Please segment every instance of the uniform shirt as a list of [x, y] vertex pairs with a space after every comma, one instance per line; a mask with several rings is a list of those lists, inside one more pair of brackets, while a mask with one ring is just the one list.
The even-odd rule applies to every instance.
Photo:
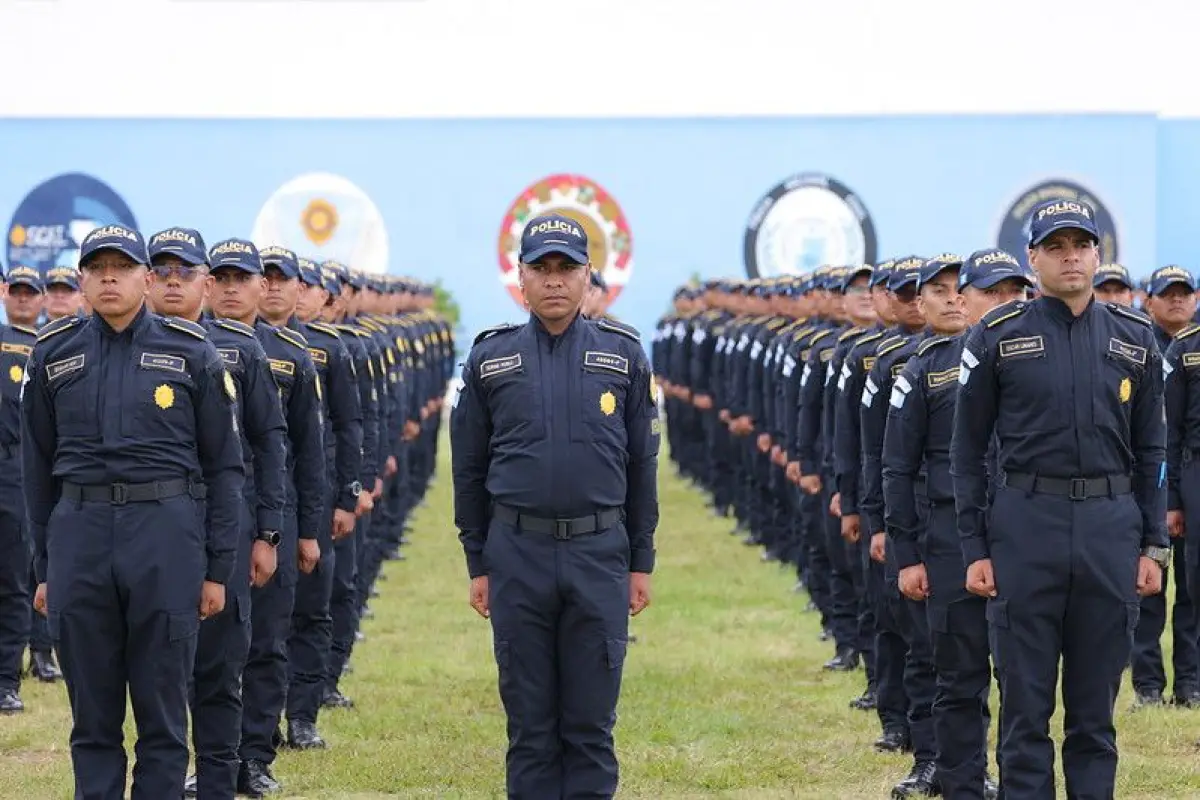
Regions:
[[61, 494], [61, 482], [84, 485], [138, 484], [183, 479], [207, 484], [207, 580], [227, 584], [234, 566], [242, 510], [243, 461], [234, 408], [236, 389], [202, 326], [153, 314], [143, 307], [124, 331], [115, 332], [101, 316], [61, 318], [42, 329], [30, 358], [22, 400], [24, 491], [35, 544], [35, 572], [39, 583], [46, 581], [46, 524]]
[[1183, 510], [1180, 482], [1180, 471], [1185, 460], [1194, 460], [1200, 452], [1200, 335], [1200, 325], [1193, 324], [1183, 329], [1170, 344], [1164, 356], [1165, 399], [1167, 426], [1168, 497], [1167, 506], [1168, 510]]
[[[31, 328], [14, 324], [0, 325], [0, 448], [9, 449], [19, 447], [21, 439], [20, 398], [28, 360], [36, 340], [37, 331]], [[19, 482], [20, 474], [11, 476], [9, 480]]]
[[380, 398], [375, 382], [374, 368], [368, 348], [356, 327], [342, 324], [334, 326], [340, 333], [354, 364], [361, 411], [362, 437], [362, 451], [360, 481], [368, 492], [373, 491], [375, 478], [383, 473], [378, 468], [379, 436], [380, 432], [379, 419]]
[[630, 571], [651, 573], [654, 563], [653, 538], [658, 519], [656, 478], [659, 426], [649, 367], [636, 330], [602, 320], [594, 321], [577, 316], [561, 335], [552, 336], [533, 315], [524, 326], [504, 326], [481, 333], [464, 363], [461, 387], [452, 404], [451, 437], [455, 491], [455, 518], [472, 578], [484, 574], [482, 555], [493, 501], [531, 515], [552, 518], [576, 518], [613, 508], [623, 508], [630, 545]]
[[899, 570], [922, 563], [917, 543], [923, 530], [918, 508], [917, 481], [923, 467], [926, 474], [926, 495], [931, 505], [952, 503], [954, 498], [950, 467], [950, 454], [963, 336], [932, 336], [921, 343], [895, 380], [889, 398], [882, 456], [882, 475], [885, 504], [885, 523]]
[[888, 333], [887, 329], [877, 326], [857, 338], [849, 352], [842, 361], [835, 398], [833, 463], [842, 515], [858, 514], [861, 487], [862, 459], [860, 411], [862, 394], [867, 376], [876, 359], [875, 352], [880, 342]]
[[797, 434], [794, 448], [789, 448], [789, 452], [796, 452], [802, 475], [820, 475], [825, 455], [822, 448], [821, 423], [824, 416], [825, 384], [833, 376], [831, 364], [838, 338], [845, 328], [839, 326], [827, 328], [811, 338], [808, 357], [801, 375], [799, 385]]
[[989, 312], [970, 333], [962, 353], [960, 381], [951, 458], [959, 528], [966, 564], [989, 557], [986, 539], [987, 475], [984, 458], [993, 427], [999, 439], [999, 468], [1006, 473], [1024, 473], [1056, 478], [1127, 475], [1133, 478], [1133, 493], [1143, 516], [1142, 546], [1169, 544], [1165, 528], [1165, 422], [1162, 363], [1148, 317], [1119, 305], [1091, 302], [1078, 318], [1058, 298], [1042, 297], [1034, 301], [1009, 303]]

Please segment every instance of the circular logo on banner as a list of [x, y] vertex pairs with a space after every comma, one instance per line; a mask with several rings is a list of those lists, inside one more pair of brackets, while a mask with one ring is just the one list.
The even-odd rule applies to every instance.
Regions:
[[1115, 221], [1104, 203], [1089, 189], [1073, 181], [1061, 179], [1051, 179], [1036, 184], [1021, 194], [1009, 207], [1005, 213], [999, 229], [997, 246], [1018, 258], [1023, 266], [1028, 267], [1027, 253], [1030, 234], [1031, 210], [1042, 201], [1063, 199], [1083, 202], [1095, 209], [1097, 226], [1100, 232], [1101, 263], [1113, 263], [1118, 261], [1118, 242]]
[[44, 273], [55, 266], [77, 268], [80, 243], [93, 229], [117, 223], [137, 230], [137, 223], [128, 205], [111, 187], [94, 177], [80, 173], [69, 173], [54, 177], [40, 184], [27, 194], [14, 213], [8, 229], [7, 244], [7, 264], [21, 263], [38, 269]]
[[375, 274], [386, 274], [388, 265], [388, 235], [381, 213], [368, 195], [345, 177], [327, 173], [308, 173], [290, 180], [274, 192], [261, 209], [255, 221], [251, 237], [258, 247], [282, 246], [314, 261], [337, 260], [353, 269]]
[[526, 188], [508, 209], [500, 229], [498, 248], [502, 283], [519, 306], [526, 306], [517, 281], [520, 239], [526, 222], [532, 217], [553, 213], [565, 215], [579, 222], [585, 230], [589, 241], [589, 258], [594, 269], [600, 270], [608, 285], [609, 302], [614, 301], [628, 281], [632, 272], [632, 240], [630, 227], [616, 201], [599, 185], [587, 178], [579, 175], [560, 174], [547, 177]]
[[803, 173], [791, 177], [774, 187], [756, 205], [747, 224], [744, 240], [744, 258], [747, 274], [750, 278], [801, 274], [824, 264], [841, 265], [874, 264], [877, 251], [877, 240], [873, 221], [860, 199], [840, 181], [820, 173]]

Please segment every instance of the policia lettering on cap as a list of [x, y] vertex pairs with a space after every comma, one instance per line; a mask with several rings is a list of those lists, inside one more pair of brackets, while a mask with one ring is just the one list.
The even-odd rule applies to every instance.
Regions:
[[[1034, 208], [1028, 257], [1043, 293], [1036, 301], [1005, 304], [990, 312], [971, 331], [962, 350], [951, 453], [951, 469], [968, 590], [985, 598], [1002, 698], [999, 757], [1002, 783], [1009, 797], [1050, 797], [1054, 791], [1054, 752], [1047, 732], [1058, 694], [1058, 667], [1062, 659], [1063, 701], [1070, 724], [1061, 748], [1068, 795], [1082, 797], [1112, 797], [1118, 760], [1112, 713], [1139, 614], [1139, 597], [1159, 592], [1167, 557], [1163, 369], [1149, 319], [1121, 305], [1095, 302], [1092, 283], [1100, 261], [1094, 210], [1084, 203], [1058, 200]], [[993, 432], [998, 439], [1001, 481], [989, 511], [986, 455]]]
[[507, 788], [509, 797], [612, 797], [618, 785], [618, 767], [612, 735], [628, 636], [628, 617], [648, 606], [658, 511], [656, 477], [659, 427], [650, 368], [635, 330], [610, 320], [589, 320], [579, 312], [588, 278], [588, 241], [582, 226], [563, 215], [535, 217], [525, 228], [520, 247], [520, 281], [531, 315], [527, 324], [492, 327], [478, 335], [466, 360], [450, 418], [456, 522], [466, 555], [473, 608], [492, 621], [500, 694], [508, 717]]

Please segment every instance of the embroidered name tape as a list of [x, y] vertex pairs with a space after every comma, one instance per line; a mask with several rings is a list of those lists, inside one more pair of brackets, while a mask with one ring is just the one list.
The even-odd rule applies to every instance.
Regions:
[[239, 363], [240, 357], [239, 351], [235, 349], [225, 348], [217, 348], [218, 352], [225, 363], [230, 364], [235, 364]]
[[85, 364], [85, 354], [80, 354], [75, 356], [48, 364], [45, 367], [48, 381], [53, 381], [65, 375], [79, 370], [83, 368]]
[[1185, 353], [1182, 357], [1182, 363], [1185, 368], [1192, 368], [1200, 366], [1200, 353]]
[[1146, 362], [1147, 354], [1146, 348], [1128, 343], [1114, 338], [1110, 338], [1108, 348], [1109, 352], [1123, 357], [1137, 364], [1144, 366]]
[[481, 379], [488, 379], [503, 374], [514, 371], [522, 367], [522, 358], [521, 354], [514, 354], [509, 356], [485, 361], [480, 364], [479, 370]]
[[32, 347], [28, 345], [4, 342], [6, 343], [0, 343], [0, 352], [20, 354], [20, 355], [29, 356], [32, 351]]
[[185, 360], [181, 357], [163, 354], [147, 353], [142, 353], [140, 360], [140, 366], [144, 368], [164, 370], [182, 373], [186, 373], [186, 367]]
[[289, 361], [276, 359], [269, 359], [270, 368], [274, 372], [289, 375], [294, 375], [295, 369], [294, 363]]
[[957, 366], [938, 372], [932, 372], [927, 374], [927, 384], [930, 389], [936, 389], [957, 382], [959, 378], [959, 367]]
[[1001, 358], [1045, 352], [1043, 336], [1026, 337], [999, 341], [999, 354]]
[[328, 364], [328, 357], [326, 351], [322, 349], [312, 348], [308, 348], [310, 356], [315, 363], [320, 364]]
[[[618, 373], [628, 375], [629, 363], [627, 358], [616, 354], [596, 351], [587, 351], [584, 355], [584, 363], [585, 367], [604, 369]], [[520, 356], [517, 355], [518, 363], [520, 363]]]

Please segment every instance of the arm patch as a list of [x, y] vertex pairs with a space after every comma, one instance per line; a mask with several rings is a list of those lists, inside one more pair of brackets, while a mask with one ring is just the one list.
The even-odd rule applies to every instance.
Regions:
[[253, 328], [239, 321], [225, 318], [213, 320], [214, 324], [224, 329], [252, 338], [254, 338], [255, 334]]
[[176, 317], [161, 317], [164, 326], [171, 329], [194, 337], [201, 340], [207, 339], [207, 333], [203, 326], [193, 322]]

